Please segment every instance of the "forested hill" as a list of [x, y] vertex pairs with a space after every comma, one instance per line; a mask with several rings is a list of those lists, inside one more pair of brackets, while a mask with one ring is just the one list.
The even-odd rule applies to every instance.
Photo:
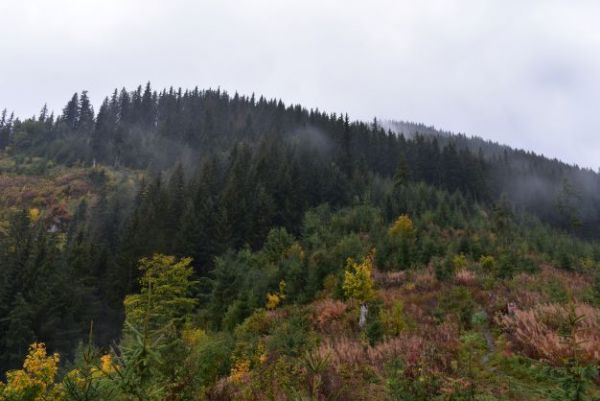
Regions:
[[581, 399], [569, 395], [600, 395], [597, 366], [600, 361], [600, 177], [593, 172], [530, 153], [413, 124], [398, 126], [351, 121], [348, 116], [284, 105], [281, 101], [232, 95], [216, 90], [154, 90], [149, 86], [113, 92], [95, 112], [85, 91], [72, 97], [58, 116], [43, 108], [39, 116], [21, 121], [4, 111], [0, 117], [0, 373], [9, 371], [0, 383], [0, 400], [110, 401], [151, 400], [473, 400], [484, 394], [491, 400]]
[[[96, 115], [86, 93], [74, 94], [59, 116], [53, 116], [44, 108], [38, 117], [20, 121], [11, 119], [5, 111], [0, 119], [0, 148], [17, 157], [35, 156], [63, 164], [119, 166], [158, 172], [182, 163], [190, 172], [209, 160], [223, 167], [239, 163], [255, 163], [259, 166], [277, 165], [282, 172], [280, 177], [253, 175], [257, 181], [267, 192], [274, 187], [294, 187], [302, 196], [294, 201], [311, 206], [326, 201], [337, 206], [365, 193], [365, 186], [352, 181], [359, 177], [376, 176], [382, 179], [420, 181], [452, 191], [458, 190], [471, 199], [484, 202], [494, 201], [504, 195], [514, 206], [538, 215], [542, 220], [585, 237], [598, 238], [600, 234], [600, 177], [596, 173], [528, 152], [513, 149], [480, 139], [440, 132], [421, 124], [387, 123], [381, 126], [376, 123], [350, 122], [347, 115], [305, 109], [298, 105], [285, 106], [281, 101], [227, 94], [218, 90], [173, 90], [153, 91], [149, 84], [130, 92], [124, 89], [106, 97]], [[283, 184], [272, 180], [288, 180]]]

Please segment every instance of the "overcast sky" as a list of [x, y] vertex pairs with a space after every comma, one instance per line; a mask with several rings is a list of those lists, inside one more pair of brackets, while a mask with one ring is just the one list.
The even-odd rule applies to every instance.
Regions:
[[0, 108], [6, 107], [22, 117], [37, 113], [44, 103], [59, 112], [73, 92], [87, 89], [96, 105], [116, 87], [133, 87], [150, 80], [154, 87], [220, 87], [231, 92], [262, 94], [330, 112], [348, 112], [352, 119], [390, 118], [420, 122], [453, 131], [476, 135], [595, 169], [600, 165], [600, 1], [506, 0], [359, 0], [301, 0], [213, 0], [0, 0]]

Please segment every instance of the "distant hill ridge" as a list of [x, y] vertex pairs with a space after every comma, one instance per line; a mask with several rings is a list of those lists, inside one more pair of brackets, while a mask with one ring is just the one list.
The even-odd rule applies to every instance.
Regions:
[[[503, 196], [517, 208], [527, 210], [553, 225], [589, 237], [600, 237], [600, 177], [593, 171], [475, 137], [451, 134], [422, 124], [393, 121], [371, 123], [350, 121], [347, 115], [305, 109], [299, 105], [285, 105], [282, 101], [263, 97], [232, 95], [220, 90], [185, 90], [172, 88], [156, 91], [148, 84], [132, 91], [116, 90], [105, 100], [95, 114], [86, 92], [74, 94], [59, 116], [53, 116], [44, 108], [38, 117], [24, 120], [12, 119], [5, 112], [0, 120], [0, 148], [15, 156], [36, 156], [67, 165], [75, 163], [90, 165], [99, 164], [162, 171], [180, 163], [186, 166], [195, 166], [211, 158], [226, 160], [243, 142], [255, 157], [268, 146], [284, 147], [293, 161], [299, 164], [302, 157], [310, 157], [312, 162], [303, 164], [307, 169], [330, 170], [325, 176], [343, 175], [343, 182], [349, 182], [356, 171], [367, 172], [392, 180], [399, 172], [408, 180], [421, 181], [451, 191], [460, 191], [463, 195], [481, 202], [496, 202]], [[343, 190], [332, 199], [324, 199], [334, 203], [349, 196], [352, 191]]]

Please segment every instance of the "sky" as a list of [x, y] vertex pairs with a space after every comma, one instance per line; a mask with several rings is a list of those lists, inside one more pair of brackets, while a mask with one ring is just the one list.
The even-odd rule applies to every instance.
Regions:
[[133, 88], [150, 80], [153, 87], [220, 88], [232, 93], [260, 95], [330, 112], [347, 112], [354, 120], [392, 119], [426, 123], [442, 129], [478, 136], [597, 170], [600, 165], [600, 1], [577, 0], [359, 0], [235, 0], [0, 0], [0, 109], [5, 107], [23, 118], [38, 113], [44, 103], [59, 113], [75, 91], [87, 90], [96, 106], [117, 87]]

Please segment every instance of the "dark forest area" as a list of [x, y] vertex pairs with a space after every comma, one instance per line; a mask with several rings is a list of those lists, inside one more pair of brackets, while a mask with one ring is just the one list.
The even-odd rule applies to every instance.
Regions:
[[[153, 90], [149, 83], [134, 90], [115, 90], [95, 112], [86, 91], [74, 94], [58, 116], [43, 108], [38, 116], [21, 120], [4, 111], [0, 117], [0, 371], [7, 373], [7, 384], [0, 385], [0, 400], [18, 400], [19, 383], [30, 379], [49, 400], [170, 400], [225, 399], [330, 400], [373, 399], [410, 400], [476, 400], [476, 394], [487, 394], [494, 399], [569, 399], [574, 391], [597, 396], [600, 329], [600, 174], [493, 142], [442, 132], [419, 124], [351, 121], [347, 114], [331, 114], [260, 97], [232, 95], [220, 90]], [[35, 371], [35, 363], [53, 372], [51, 380]], [[28, 352], [31, 369], [18, 370]], [[354, 383], [365, 392], [349, 393], [348, 383]], [[508, 376], [515, 387], [504, 388]]]

